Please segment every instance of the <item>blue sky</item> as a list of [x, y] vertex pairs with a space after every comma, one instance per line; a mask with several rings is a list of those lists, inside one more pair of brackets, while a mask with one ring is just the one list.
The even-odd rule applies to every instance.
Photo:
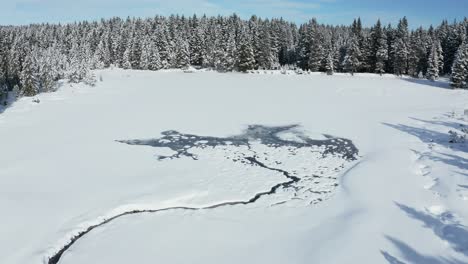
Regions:
[[354, 18], [360, 16], [365, 25], [371, 25], [379, 18], [385, 23], [396, 23], [398, 19], [406, 15], [409, 19], [412, 28], [422, 25], [427, 27], [431, 24], [439, 24], [443, 19], [460, 20], [468, 15], [468, 0], [308, 0], [239, 0], [235, 1], [221, 0], [102, 0], [0, 0], [0, 24], [23, 24], [45, 22], [70, 22], [82, 20], [93, 20], [115, 16], [140, 16], [145, 17], [157, 14], [167, 15], [173, 13], [189, 15], [194, 13], [199, 14], [215, 15], [219, 14], [226, 15], [236, 13], [245, 19], [254, 14], [263, 17], [281, 17], [294, 22], [301, 23], [315, 16], [321, 23], [338, 24], [350, 24]]

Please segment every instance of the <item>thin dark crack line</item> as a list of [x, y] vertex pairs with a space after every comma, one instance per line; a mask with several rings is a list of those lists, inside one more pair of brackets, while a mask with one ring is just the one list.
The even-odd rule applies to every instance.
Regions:
[[258, 193], [250, 199], [246, 201], [239, 201], [225, 202], [203, 207], [186, 207], [182, 206], [157, 209], [135, 210], [130, 211], [119, 214], [104, 220], [97, 224], [92, 225], [71, 238], [69, 242], [65, 245], [45, 262], [47, 264], [57, 264], [65, 252], [80, 239], [92, 231], [121, 217], [135, 214], [156, 213], [165, 211], [180, 210], [196, 211], [203, 210], [214, 209], [226, 206], [245, 205], [254, 203], [262, 197], [276, 193], [277, 190], [282, 187], [287, 188], [293, 184], [300, 181], [300, 178], [290, 175], [287, 171], [276, 168], [269, 167], [263, 163], [257, 160], [255, 156], [251, 157], [243, 157], [253, 165], [256, 165], [266, 169], [282, 173], [289, 181], [276, 184], [268, 191]]

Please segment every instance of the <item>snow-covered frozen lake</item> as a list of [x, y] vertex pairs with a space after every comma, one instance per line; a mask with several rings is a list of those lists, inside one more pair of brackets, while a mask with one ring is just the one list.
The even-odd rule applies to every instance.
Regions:
[[129, 71], [115, 69], [96, 72], [104, 80], [93, 87], [64, 85], [58, 92], [39, 95], [40, 103], [34, 103], [31, 98], [23, 98], [0, 114], [0, 263], [25, 264], [59, 263], [64, 264], [93, 263], [354, 263], [408, 263], [451, 264], [468, 263], [468, 148], [466, 144], [449, 144], [448, 131], [468, 127], [468, 117], [463, 118], [463, 110], [468, 107], [468, 91], [444, 89], [445, 84], [400, 78], [392, 76], [360, 75], [353, 77], [342, 75], [223, 74], [211, 72], [184, 73], [175, 71], [161, 72]]

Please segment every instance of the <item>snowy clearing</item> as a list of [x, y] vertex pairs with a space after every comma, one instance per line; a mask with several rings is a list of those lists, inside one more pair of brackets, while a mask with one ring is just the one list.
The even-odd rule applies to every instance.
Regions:
[[[95, 72], [104, 79], [94, 87], [64, 84], [58, 92], [37, 95], [38, 103], [31, 98], [22, 98], [0, 114], [0, 194], [0, 208], [3, 213], [0, 228], [0, 262], [13, 264], [46, 263], [74, 237], [93, 226], [98, 226], [78, 239], [65, 250], [57, 263], [286, 263], [468, 263], [468, 143], [450, 143], [449, 131], [460, 133], [468, 124], [468, 117], [462, 115], [468, 105], [468, 91], [444, 89], [445, 83], [366, 74], [353, 77], [342, 75], [249, 74], [202, 72], [188, 74], [178, 71], [149, 72], [114, 69]], [[245, 203], [260, 193], [267, 193], [277, 186], [275, 190], [252, 203]], [[123, 215], [105, 224], [101, 224], [118, 215]]]

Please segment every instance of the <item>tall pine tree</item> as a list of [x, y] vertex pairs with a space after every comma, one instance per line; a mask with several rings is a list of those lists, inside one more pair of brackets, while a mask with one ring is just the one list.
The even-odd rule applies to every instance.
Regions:
[[467, 86], [468, 82], [468, 40], [465, 40], [458, 50], [454, 64], [452, 68], [451, 83], [453, 88], [468, 88]]
[[238, 67], [241, 72], [246, 72], [255, 68], [255, 60], [252, 45], [248, 33], [245, 28], [241, 34], [240, 42], [240, 46], [238, 52], [238, 61], [239, 59]]
[[345, 71], [349, 72], [353, 75], [358, 71], [360, 64], [361, 52], [359, 48], [359, 42], [357, 37], [354, 33], [353, 35], [347, 49], [345, 58], [344, 59], [343, 64]]
[[426, 75], [429, 80], [434, 81], [439, 78], [439, 68], [440, 70], [439, 61], [439, 51], [437, 47], [438, 45], [435, 41], [432, 45], [429, 57], [427, 74]]

